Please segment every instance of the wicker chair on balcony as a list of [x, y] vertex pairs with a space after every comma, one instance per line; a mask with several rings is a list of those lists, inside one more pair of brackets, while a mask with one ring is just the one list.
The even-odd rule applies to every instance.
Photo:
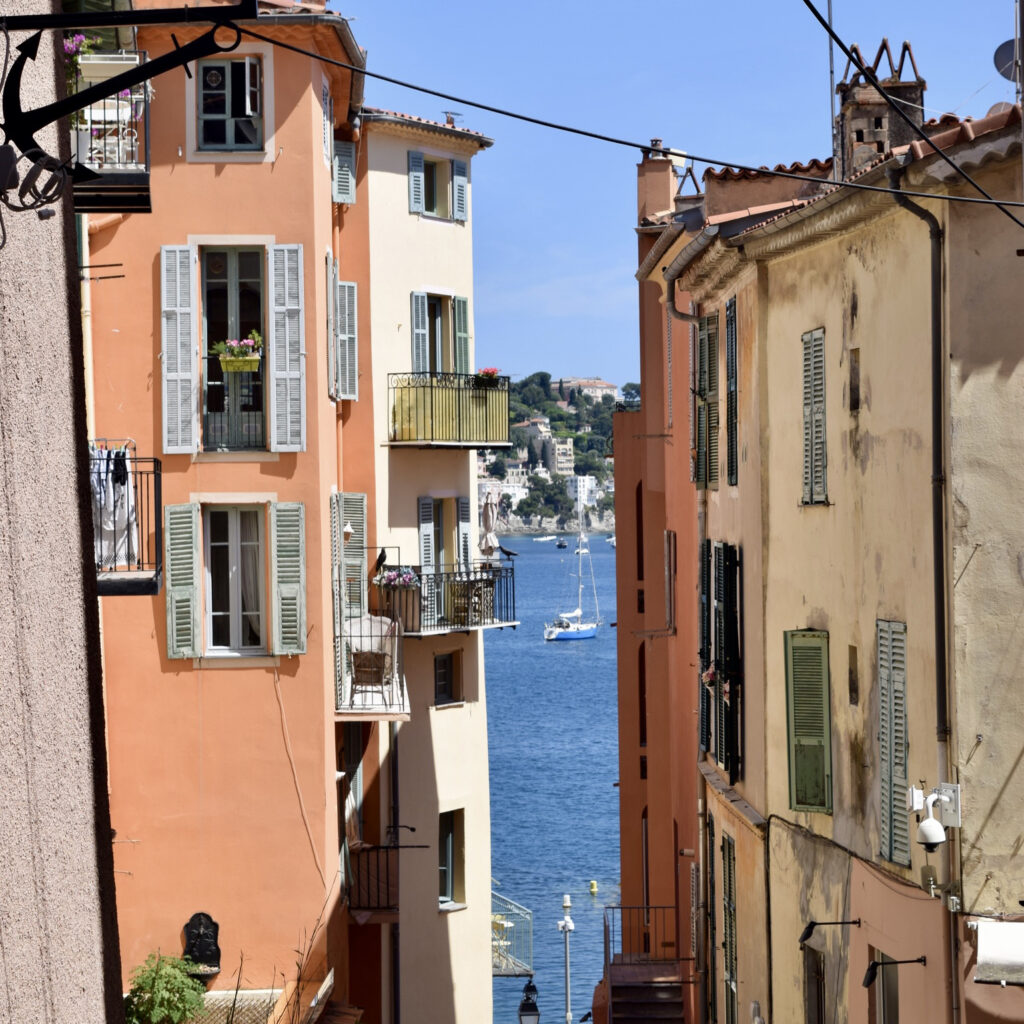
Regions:
[[357, 694], [373, 691], [379, 692], [380, 706], [389, 707], [391, 703], [392, 684], [397, 677], [398, 655], [398, 640], [401, 626], [398, 621], [382, 616], [365, 614], [349, 620], [347, 633], [351, 656], [349, 699], [350, 708], [355, 706]]

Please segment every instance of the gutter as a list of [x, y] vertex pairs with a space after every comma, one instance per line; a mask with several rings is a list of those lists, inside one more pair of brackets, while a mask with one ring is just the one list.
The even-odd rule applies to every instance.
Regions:
[[718, 225], [708, 225], [690, 242], [686, 245], [669, 266], [663, 269], [663, 275], [668, 286], [669, 296], [666, 305], [674, 318], [690, 324], [699, 324], [700, 316], [680, 310], [676, 304], [676, 294], [675, 283], [690, 263], [712, 243], [719, 234], [720, 229]]

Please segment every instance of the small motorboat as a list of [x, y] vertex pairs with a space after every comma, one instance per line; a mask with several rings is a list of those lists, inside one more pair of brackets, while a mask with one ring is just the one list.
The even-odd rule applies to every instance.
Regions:
[[562, 549], [566, 549], [568, 546], [568, 541], [564, 538], [558, 538], [556, 542], [556, 548]]

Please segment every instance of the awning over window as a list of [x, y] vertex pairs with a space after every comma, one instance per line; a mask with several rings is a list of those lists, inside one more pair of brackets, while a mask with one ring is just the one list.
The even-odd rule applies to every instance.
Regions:
[[1024, 922], [1011, 922], [980, 920], [975, 922], [978, 936], [978, 955], [974, 981], [980, 983], [1024, 985]]

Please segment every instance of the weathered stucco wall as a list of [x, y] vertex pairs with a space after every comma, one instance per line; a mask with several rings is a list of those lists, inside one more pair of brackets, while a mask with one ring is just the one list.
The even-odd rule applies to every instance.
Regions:
[[[13, 1022], [74, 1020], [89, 1024], [118, 1021], [121, 1010], [103, 739], [102, 687], [94, 581], [87, 574], [93, 560], [82, 552], [91, 543], [81, 345], [73, 219], [68, 195], [50, 221], [2, 210], [8, 239], [0, 255], [0, 563], [5, 584], [0, 592], [0, 683], [4, 696], [0, 718], [0, 849], [0, 1019]], [[62, 71], [54, 58], [55, 33], [47, 33], [21, 87], [26, 109], [53, 101]], [[51, 154], [58, 152], [58, 132], [53, 129], [40, 132], [37, 139]], [[39, 12], [38, 5], [15, 3], [7, 13]], [[23, 177], [31, 165], [23, 161], [19, 168]]]

